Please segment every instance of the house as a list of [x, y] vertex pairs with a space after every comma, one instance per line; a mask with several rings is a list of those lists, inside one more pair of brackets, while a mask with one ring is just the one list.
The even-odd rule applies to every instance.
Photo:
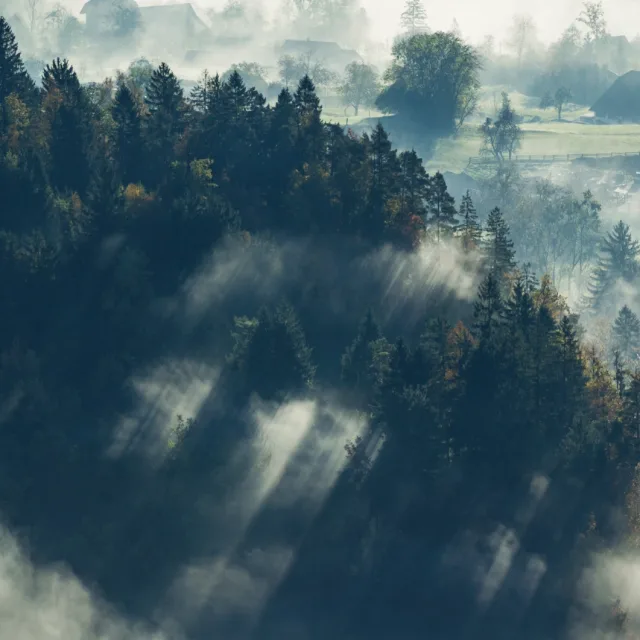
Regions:
[[80, 12], [81, 16], [84, 16], [86, 29], [89, 35], [95, 35], [96, 36], [115, 32], [119, 29], [126, 27], [125, 23], [130, 22], [134, 28], [139, 18], [139, 9], [135, 0], [88, 0], [82, 8]]
[[362, 62], [362, 58], [356, 51], [342, 48], [335, 42], [320, 41], [316, 41], [308, 40], [285, 40], [283, 44], [278, 48], [281, 55], [303, 56], [309, 56], [329, 67], [333, 68], [338, 71], [342, 72], [346, 66], [353, 62]]
[[146, 36], [149, 43], [159, 50], [164, 50], [193, 48], [210, 34], [208, 27], [199, 17], [190, 3], [168, 4], [153, 6], [139, 6], [135, 0], [90, 0], [82, 7], [81, 14], [85, 16], [87, 30], [99, 34], [114, 32], [126, 22], [140, 34]]
[[178, 47], [184, 50], [188, 44], [188, 49], [198, 48], [198, 44], [203, 42], [210, 37], [210, 31], [208, 27], [199, 17], [190, 3], [182, 3], [140, 7], [141, 25], [146, 35], [152, 37], [154, 42], [166, 50]]
[[640, 122], [640, 71], [634, 70], [619, 76], [613, 84], [596, 102], [591, 108], [597, 118], [610, 122]]

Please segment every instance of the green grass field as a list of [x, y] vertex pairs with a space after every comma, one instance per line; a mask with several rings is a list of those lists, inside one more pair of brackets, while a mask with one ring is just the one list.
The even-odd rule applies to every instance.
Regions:
[[[523, 124], [524, 136], [518, 155], [551, 155], [640, 152], [640, 125], [625, 124], [603, 125], [582, 124], [576, 121], [590, 110], [584, 107], [569, 104], [563, 113], [563, 121], [557, 122], [555, 109], [542, 110], [538, 106], [539, 100], [516, 92], [508, 92], [516, 112], [527, 119], [538, 117], [541, 122]], [[476, 117], [463, 127], [457, 135], [438, 141], [433, 157], [426, 163], [428, 170], [461, 171], [467, 166], [470, 157], [478, 156], [482, 141], [477, 128], [486, 116], [494, 116], [496, 105], [500, 104], [501, 94], [505, 87], [483, 87]], [[362, 109], [358, 117], [354, 116], [353, 109], [348, 109], [347, 113], [337, 97], [328, 96], [323, 99], [323, 114], [326, 121], [354, 125], [364, 119], [383, 115], [375, 110]], [[416, 149], [420, 148], [420, 141], [416, 140]]]
[[[565, 122], [544, 122], [522, 125], [524, 132], [521, 148], [516, 152], [520, 155], [551, 155], [640, 152], [640, 125], [594, 125]], [[438, 169], [442, 171], [461, 171], [468, 163], [470, 157], [478, 156], [482, 141], [476, 126], [469, 125], [464, 127], [457, 136], [440, 140], [437, 144], [434, 156], [427, 164], [428, 169]]]

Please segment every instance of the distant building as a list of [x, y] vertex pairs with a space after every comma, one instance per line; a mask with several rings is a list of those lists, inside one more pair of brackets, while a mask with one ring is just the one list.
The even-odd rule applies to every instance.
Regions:
[[113, 33], [119, 29], [126, 27], [126, 22], [131, 22], [132, 26], [136, 26], [139, 19], [139, 9], [135, 0], [88, 0], [81, 10], [80, 14], [85, 17], [85, 24], [88, 35], [99, 35]]
[[362, 62], [362, 58], [355, 50], [345, 49], [341, 48], [337, 43], [333, 42], [306, 40], [286, 40], [279, 48], [280, 55], [291, 55], [295, 56], [304, 55], [308, 55], [328, 66], [340, 71], [343, 71], [345, 67], [353, 62]]
[[617, 78], [613, 84], [596, 102], [591, 108], [597, 118], [610, 122], [640, 122], [640, 71], [634, 69]]
[[199, 18], [192, 5], [188, 3], [182, 4], [171, 4], [140, 7], [141, 21], [142, 27], [148, 36], [152, 36], [154, 41], [163, 48], [184, 47], [189, 44], [189, 49], [196, 48], [198, 44], [207, 39], [211, 35], [208, 26]]
[[122, 26], [120, 23], [124, 20], [130, 19], [131, 25], [150, 38], [151, 42], [159, 49], [166, 50], [174, 48], [194, 48], [210, 34], [208, 27], [199, 17], [190, 3], [157, 5], [139, 7], [135, 0], [89, 0], [80, 11], [85, 16], [87, 30], [96, 33], [109, 33]]

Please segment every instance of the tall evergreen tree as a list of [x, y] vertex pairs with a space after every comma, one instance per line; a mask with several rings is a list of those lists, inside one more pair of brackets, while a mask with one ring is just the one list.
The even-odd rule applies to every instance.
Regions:
[[422, 161], [414, 150], [402, 152], [399, 157], [400, 181], [400, 206], [397, 216], [397, 224], [403, 227], [411, 223], [414, 218], [424, 221], [427, 212], [426, 208], [430, 193], [431, 186], [430, 177], [426, 172]]
[[401, 15], [401, 25], [404, 31], [409, 35], [413, 35], [427, 31], [427, 15], [422, 0], [406, 0], [404, 10]]
[[512, 271], [515, 266], [515, 253], [510, 235], [510, 230], [499, 208], [495, 207], [490, 213], [487, 219], [485, 237], [483, 245], [486, 264], [488, 268], [502, 288], [505, 280], [505, 276]]
[[608, 233], [602, 244], [600, 255], [589, 289], [593, 310], [599, 310], [606, 307], [612, 302], [611, 297], [614, 293], [615, 285], [619, 282], [630, 284], [635, 280], [638, 275], [640, 268], [637, 257], [640, 253], [640, 244], [632, 238], [629, 227], [623, 221], [619, 221], [612, 231]]
[[301, 167], [304, 163], [316, 163], [321, 160], [323, 153], [323, 147], [324, 131], [321, 119], [321, 110], [320, 101], [316, 92], [316, 87], [309, 76], [305, 75], [300, 81], [294, 96], [294, 103], [297, 114], [298, 132], [297, 146], [298, 150], [298, 163]]
[[396, 195], [397, 181], [399, 170], [397, 155], [382, 124], [378, 123], [368, 142], [370, 175], [370, 184], [368, 200], [366, 210], [366, 226], [364, 230], [367, 237], [375, 242], [382, 241], [388, 216], [388, 204], [391, 198]]
[[358, 392], [371, 393], [373, 388], [373, 384], [371, 368], [371, 350], [370, 345], [381, 337], [380, 329], [370, 309], [361, 322], [355, 339], [342, 356], [342, 381], [351, 389]]
[[242, 77], [238, 71], [234, 70], [224, 84], [225, 103], [227, 107], [230, 120], [234, 125], [242, 121], [249, 107], [249, 92]]
[[183, 91], [177, 78], [166, 63], [161, 63], [158, 68], [154, 70], [148, 85], [145, 100], [148, 106], [150, 113], [154, 116], [161, 114], [171, 119], [172, 124], [176, 127], [180, 125], [180, 114], [184, 99]]
[[454, 199], [448, 192], [446, 183], [442, 174], [438, 172], [431, 178], [430, 186], [426, 225], [435, 231], [436, 242], [440, 243], [440, 241], [451, 236], [457, 225], [456, 217], [457, 213]]
[[89, 146], [91, 142], [91, 124], [89, 120], [89, 111], [86, 97], [73, 66], [65, 59], [58, 58], [44, 68], [42, 79], [42, 89], [46, 101], [52, 106], [50, 151], [51, 157], [51, 183], [60, 191], [72, 190], [83, 196], [86, 191], [92, 174], [89, 153]]
[[640, 352], [640, 320], [636, 314], [625, 304], [620, 310], [613, 324], [612, 332], [614, 348], [617, 349], [624, 358], [637, 358]]
[[500, 324], [504, 306], [499, 283], [493, 272], [490, 271], [480, 286], [478, 293], [478, 298], [474, 305], [474, 327], [478, 335], [484, 343], [489, 343], [495, 335], [495, 327]]
[[143, 158], [142, 127], [142, 122], [138, 106], [131, 91], [125, 84], [121, 84], [117, 90], [112, 109], [112, 115], [117, 127], [115, 146], [115, 157], [122, 181], [126, 185], [137, 182], [141, 179]]
[[458, 231], [463, 250], [468, 253], [480, 247], [482, 236], [482, 230], [478, 221], [478, 217], [476, 209], [468, 190], [462, 198], [459, 211], [461, 221], [458, 227]]
[[150, 156], [153, 160], [152, 164], [154, 177], [151, 181], [157, 183], [164, 168], [170, 164], [177, 137], [183, 132], [184, 118], [184, 96], [183, 91], [177, 78], [166, 63], [162, 63], [154, 71], [148, 84], [145, 98], [150, 114], [148, 131], [150, 151]]
[[0, 134], [5, 134], [8, 126], [8, 107], [6, 100], [13, 92], [26, 103], [30, 103], [30, 99], [35, 93], [35, 86], [24, 66], [13, 31], [4, 17], [0, 15], [0, 105], [1, 111]]

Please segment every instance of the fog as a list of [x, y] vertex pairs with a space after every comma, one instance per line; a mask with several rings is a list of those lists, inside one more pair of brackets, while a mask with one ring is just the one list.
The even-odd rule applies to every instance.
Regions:
[[[428, 22], [433, 29], [449, 29], [454, 18], [458, 21], [464, 36], [472, 40], [481, 40], [486, 34], [494, 34], [498, 41], [509, 26], [514, 13], [526, 13], [532, 16], [538, 26], [538, 35], [543, 42], [549, 43], [556, 39], [581, 11], [582, 0], [567, 0], [561, 3], [545, 0], [524, 6], [509, 0], [493, 0], [489, 3], [479, 3], [474, 0], [455, 0], [448, 3], [427, 3]], [[372, 40], [384, 42], [391, 40], [398, 32], [402, 2], [381, 2], [377, 0], [358, 0], [370, 18]], [[626, 35], [631, 38], [639, 34], [640, 30], [629, 16], [638, 11], [638, 0], [607, 0], [604, 4], [609, 27], [612, 32]], [[286, 0], [251, 0], [249, 5], [252, 9], [263, 10], [270, 20], [282, 15]], [[225, 4], [224, 0], [199, 0], [192, 3], [202, 16], [206, 16], [207, 10], [213, 9], [220, 10]], [[74, 13], [79, 13], [85, 0], [65, 0], [61, 3]], [[169, 0], [140, 0], [139, 6], [149, 6], [175, 3]]]

